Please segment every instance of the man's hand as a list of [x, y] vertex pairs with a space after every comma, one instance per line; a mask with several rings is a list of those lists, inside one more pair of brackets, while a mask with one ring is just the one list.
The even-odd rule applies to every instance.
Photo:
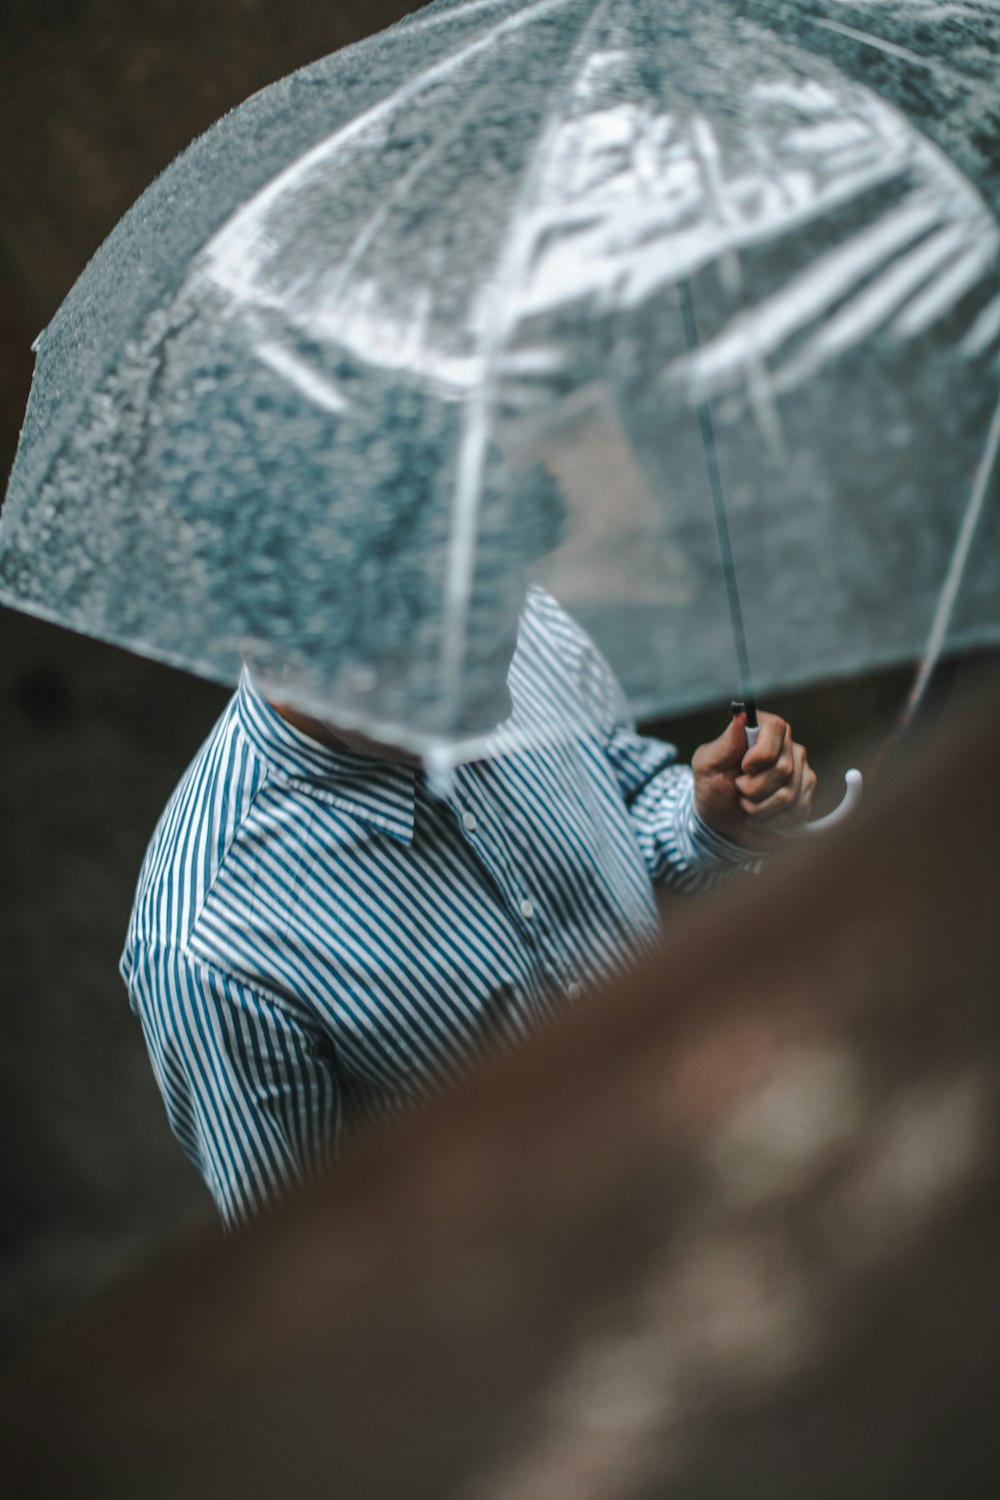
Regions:
[[698, 748], [692, 758], [696, 810], [703, 821], [718, 834], [754, 852], [763, 852], [781, 843], [779, 830], [800, 824], [809, 818], [816, 779], [803, 746], [794, 742], [789, 725], [776, 715], [760, 712], [757, 745], [747, 750], [745, 713], [737, 715], [719, 738]]

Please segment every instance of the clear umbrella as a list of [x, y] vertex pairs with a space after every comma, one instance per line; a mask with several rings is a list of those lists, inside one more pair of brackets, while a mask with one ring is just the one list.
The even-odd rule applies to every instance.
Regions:
[[[440, 0], [405, 23], [265, 89], [203, 136], [159, 178], [106, 242], [39, 341], [37, 376], [0, 532], [0, 598], [23, 608], [226, 682], [249, 660], [264, 683], [307, 710], [439, 758], [457, 758], [507, 711], [502, 684], [526, 582], [544, 585], [587, 627], [617, 671], [636, 713], [667, 715], [755, 686], [759, 695], [1000, 637], [996, 517], [982, 515], [996, 453], [1000, 305], [994, 7], [927, 2], [791, 5], [760, 0]], [[735, 643], [725, 580], [731, 556], [744, 626]], [[719, 550], [721, 503], [730, 557]]]

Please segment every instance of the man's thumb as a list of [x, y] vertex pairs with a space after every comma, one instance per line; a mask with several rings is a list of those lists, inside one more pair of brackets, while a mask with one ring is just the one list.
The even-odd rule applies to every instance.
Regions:
[[721, 735], [715, 740], [701, 746], [698, 753], [699, 759], [699, 769], [704, 772], [721, 772], [740, 767], [747, 750], [746, 723], [746, 713], [739, 713], [733, 717]]

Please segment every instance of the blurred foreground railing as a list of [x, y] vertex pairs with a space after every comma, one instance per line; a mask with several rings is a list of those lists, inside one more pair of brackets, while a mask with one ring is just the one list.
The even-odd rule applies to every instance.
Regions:
[[344, 1500], [604, 1500], [971, 1496], [996, 1492], [1000, 1317], [998, 1160], [1000, 909], [1000, 709], [969, 704], [907, 770], [886, 778], [852, 823], [812, 847], [791, 849], [763, 876], [713, 898], [671, 928], [663, 952], [515, 1056], [493, 1064], [398, 1135], [384, 1138], [240, 1237], [206, 1239], [46, 1340], [8, 1373], [2, 1411], [6, 1495], [172, 1497], [340, 1496]]

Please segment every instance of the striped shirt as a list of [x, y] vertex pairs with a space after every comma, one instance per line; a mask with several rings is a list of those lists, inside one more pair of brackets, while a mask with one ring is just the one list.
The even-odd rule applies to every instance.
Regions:
[[[592, 982], [646, 947], [658, 929], [654, 881], [681, 892], [701, 891], [750, 858], [707, 828], [694, 812], [692, 775], [671, 746], [636, 734], [611, 671], [583, 631], [542, 590], [530, 590], [508, 679], [516, 721], [530, 732], [521, 747], [455, 769], [448, 791], [436, 790], [419, 769], [321, 745], [287, 724], [244, 677], [232, 700], [181, 781], [154, 832], [140, 876], [121, 967], [175, 1134], [202, 1174], [227, 1224], [239, 1223], [322, 1161], [350, 1135], [425, 1098], [448, 1082], [483, 1044], [516, 1042]], [[555, 721], [589, 725], [560, 740], [547, 731]]]

